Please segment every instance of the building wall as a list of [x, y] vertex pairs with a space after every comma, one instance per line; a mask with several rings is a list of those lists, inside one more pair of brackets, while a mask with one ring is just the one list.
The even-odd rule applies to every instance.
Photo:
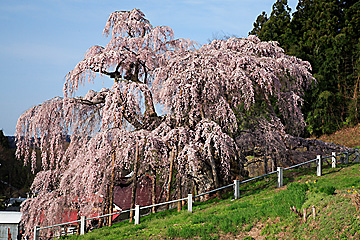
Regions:
[[0, 240], [8, 240], [8, 229], [10, 229], [11, 239], [13, 240], [17, 240], [18, 228], [18, 224], [7, 224], [1, 223], [0, 226]]
[[[136, 197], [135, 203], [141, 206], [146, 206], [151, 205], [152, 201], [151, 200], [151, 195], [152, 197], [151, 190], [152, 186], [151, 179], [147, 177], [147, 178], [142, 181], [142, 184], [138, 184], [137, 186]], [[114, 203], [122, 209], [125, 210], [130, 209], [131, 205], [131, 199], [132, 185], [126, 187], [114, 186]]]

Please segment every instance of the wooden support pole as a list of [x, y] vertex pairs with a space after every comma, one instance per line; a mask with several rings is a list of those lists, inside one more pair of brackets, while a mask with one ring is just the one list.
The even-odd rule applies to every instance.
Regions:
[[[170, 201], [171, 195], [172, 180], [173, 174], [174, 161], [175, 155], [175, 147], [174, 147], [170, 154], [170, 161], [169, 176], [167, 188], [166, 202]], [[169, 207], [169, 204], [166, 204], [166, 208], [168, 211]]]
[[[181, 178], [179, 179], [178, 188], [178, 198], [181, 199], [182, 197], [182, 191]], [[182, 201], [178, 201], [177, 204], [177, 210], [179, 213], [182, 209]]]
[[[111, 177], [110, 181], [109, 196], [109, 200], [108, 213], [111, 214], [113, 213], [114, 197], [114, 188], [115, 170], [115, 166], [116, 154], [115, 149], [114, 147], [112, 154], [112, 163]], [[108, 221], [108, 226], [112, 226], [112, 218], [113, 217], [109, 216]]]
[[[155, 205], [156, 203], [156, 170], [151, 171], [153, 172], [152, 183], [152, 205]], [[156, 213], [156, 207], [154, 207], [156, 206], [152, 207], [152, 213]]]
[[[76, 225], [76, 234], [79, 235], [80, 235], [81, 223], [82, 222], [77, 222]], [[81, 220], [80, 219], [80, 216], [79, 209], [77, 206], [77, 221]]]

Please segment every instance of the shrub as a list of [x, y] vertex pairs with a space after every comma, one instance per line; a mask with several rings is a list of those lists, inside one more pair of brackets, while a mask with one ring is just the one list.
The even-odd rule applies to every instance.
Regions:
[[330, 186], [325, 186], [323, 187], [319, 187], [318, 192], [320, 192], [324, 193], [328, 195], [333, 195], [336, 189], [334, 188], [336, 187]]

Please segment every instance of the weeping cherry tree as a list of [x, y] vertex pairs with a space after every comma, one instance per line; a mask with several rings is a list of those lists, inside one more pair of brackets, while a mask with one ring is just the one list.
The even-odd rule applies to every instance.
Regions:
[[[153, 185], [162, 185], [163, 193], [170, 197], [172, 180], [174, 174], [181, 193], [191, 192], [194, 187], [201, 192], [217, 187], [228, 182], [237, 175], [246, 175], [243, 166], [248, 142], [266, 144], [269, 150], [275, 153], [280, 151], [284, 140], [288, 134], [300, 135], [305, 125], [301, 110], [303, 91], [314, 79], [309, 72], [311, 68], [308, 62], [286, 55], [276, 42], [262, 42], [255, 36], [214, 41], [199, 48], [190, 40], [174, 39], [173, 30], [164, 26], [153, 27], [140, 10], [136, 9], [130, 11], [118, 11], [111, 14], [103, 32], [110, 40], [106, 46], [94, 46], [89, 49], [82, 60], [67, 74], [64, 86], [64, 96], [51, 99], [26, 111], [18, 120], [16, 133], [17, 143], [17, 156], [36, 169], [37, 153], [41, 155], [41, 168], [32, 185], [36, 197], [27, 200], [22, 206], [23, 218], [27, 235], [35, 225], [44, 226], [66, 221], [70, 211], [75, 209], [79, 215], [101, 214], [112, 211], [114, 185], [118, 178], [133, 171], [133, 189], [146, 173], [153, 177]], [[98, 80], [98, 76], [108, 77], [113, 83], [112, 87], [88, 92], [84, 97], [77, 97], [75, 93], [81, 85]], [[153, 202], [163, 199], [153, 186]], [[71, 141], [65, 141], [69, 136]]]

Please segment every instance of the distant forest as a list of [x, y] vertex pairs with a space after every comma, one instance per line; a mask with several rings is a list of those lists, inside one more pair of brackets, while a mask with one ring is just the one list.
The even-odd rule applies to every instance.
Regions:
[[259, 15], [253, 25], [253, 29], [249, 33], [257, 36], [264, 41], [278, 41], [281, 47], [285, 50], [286, 54], [298, 57], [311, 63], [313, 69], [312, 72], [317, 81], [306, 93], [303, 107], [303, 111], [307, 124], [305, 136], [317, 136], [331, 133], [341, 128], [358, 124], [360, 119], [360, 28], [360, 1], [356, 0], [349, 1], [345, 0], [299, 0], [296, 11], [292, 12], [288, 5], [286, 0], [276, 0], [269, 16], [265, 11]]
[[29, 164], [25, 167], [23, 161], [15, 159], [15, 150], [13, 145], [9, 143], [9, 138], [4, 135], [2, 130], [0, 130], [0, 210], [4, 210], [3, 201], [4, 200], [11, 197], [25, 197], [27, 192], [29, 191], [30, 187], [35, 175], [31, 171]]

